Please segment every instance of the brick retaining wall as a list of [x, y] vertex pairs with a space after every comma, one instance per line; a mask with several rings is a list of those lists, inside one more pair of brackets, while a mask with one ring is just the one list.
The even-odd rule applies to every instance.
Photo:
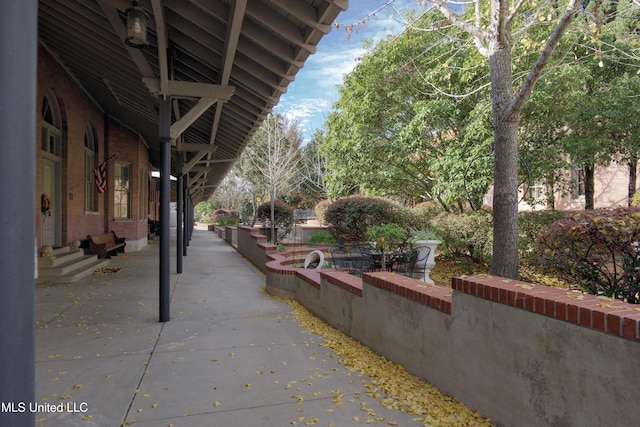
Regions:
[[[273, 245], [266, 245], [249, 230], [242, 231], [238, 231], [238, 249], [267, 274], [266, 283], [268, 291], [292, 296], [324, 321], [358, 340], [380, 354], [404, 366], [406, 370], [422, 378], [503, 426], [576, 426], [635, 425], [640, 417], [640, 407], [633, 398], [637, 395], [636, 376], [640, 368], [640, 306], [597, 298], [588, 294], [485, 275], [452, 278], [452, 288], [435, 286], [388, 272], [366, 273], [361, 279], [343, 272], [329, 269], [309, 270], [289, 267]], [[255, 249], [241, 248], [243, 242]]]

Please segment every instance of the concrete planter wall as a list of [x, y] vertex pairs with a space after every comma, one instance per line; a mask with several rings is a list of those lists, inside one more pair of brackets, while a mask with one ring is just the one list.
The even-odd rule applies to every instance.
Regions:
[[427, 285], [423, 282], [388, 272], [367, 273], [362, 279], [333, 269], [309, 270], [288, 267], [284, 258], [269, 246], [247, 237], [252, 231], [239, 228], [239, 251], [243, 241], [251, 242], [258, 251], [244, 250], [260, 262], [259, 252], [268, 260], [263, 266], [267, 272], [267, 290], [291, 296], [327, 323], [337, 328], [466, 404], [501, 426], [598, 425], [635, 425], [640, 417], [640, 407], [632, 397], [637, 394], [636, 375], [640, 368], [640, 314], [636, 306], [620, 302], [603, 303], [594, 296], [486, 275], [452, 279], [452, 288]]
[[310, 237], [320, 232], [329, 230], [328, 229], [328, 227], [324, 226], [315, 226], [305, 225], [301, 225], [299, 226], [301, 235], [302, 242], [309, 242]]
[[227, 242], [228, 243], [232, 245], [237, 245], [237, 227], [233, 226], [226, 226], [225, 229], [225, 237], [224, 237]]

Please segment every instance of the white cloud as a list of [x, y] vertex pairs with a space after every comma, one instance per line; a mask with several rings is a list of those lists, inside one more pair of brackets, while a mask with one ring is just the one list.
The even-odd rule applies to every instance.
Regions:
[[278, 109], [284, 113], [298, 119], [305, 128], [311, 132], [316, 129], [321, 128], [332, 105], [338, 98], [338, 86], [342, 84], [344, 75], [350, 73], [365, 53], [364, 44], [365, 40], [371, 40], [375, 44], [393, 34], [399, 33], [403, 28], [399, 11], [404, 8], [415, 7], [415, 0], [396, 0], [393, 7], [389, 7], [379, 12], [363, 24], [356, 25], [349, 38], [344, 28], [349, 24], [354, 24], [384, 4], [387, 0], [351, 0], [349, 9], [337, 17], [341, 28], [334, 29], [321, 40], [316, 53], [308, 58], [303, 69], [299, 71], [294, 81], [289, 85], [288, 92], [282, 96]]

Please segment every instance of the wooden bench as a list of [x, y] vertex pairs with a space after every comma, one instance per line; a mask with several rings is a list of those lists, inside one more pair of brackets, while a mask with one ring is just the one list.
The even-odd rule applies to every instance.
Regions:
[[88, 240], [91, 253], [98, 255], [99, 259], [109, 258], [113, 255], [117, 255], [117, 253], [125, 253], [124, 249], [126, 245], [125, 238], [118, 238], [113, 231], [108, 232], [108, 233], [100, 235], [87, 235]]

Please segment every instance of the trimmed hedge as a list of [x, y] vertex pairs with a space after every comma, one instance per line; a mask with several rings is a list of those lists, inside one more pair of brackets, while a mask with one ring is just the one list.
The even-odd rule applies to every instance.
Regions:
[[[285, 203], [277, 199], [274, 204], [274, 217], [275, 227], [277, 227], [277, 238], [276, 242], [282, 239], [290, 232], [294, 217], [294, 211], [292, 207]], [[271, 225], [271, 202], [262, 203], [257, 209], [256, 214], [257, 219], [261, 221], [265, 226], [270, 227]]]
[[357, 195], [342, 198], [337, 200], [327, 207], [325, 218], [329, 227], [329, 232], [339, 240], [347, 242], [365, 241], [367, 238], [367, 229], [371, 226], [397, 222], [396, 219], [399, 214], [399, 208], [389, 201], [381, 198]]

